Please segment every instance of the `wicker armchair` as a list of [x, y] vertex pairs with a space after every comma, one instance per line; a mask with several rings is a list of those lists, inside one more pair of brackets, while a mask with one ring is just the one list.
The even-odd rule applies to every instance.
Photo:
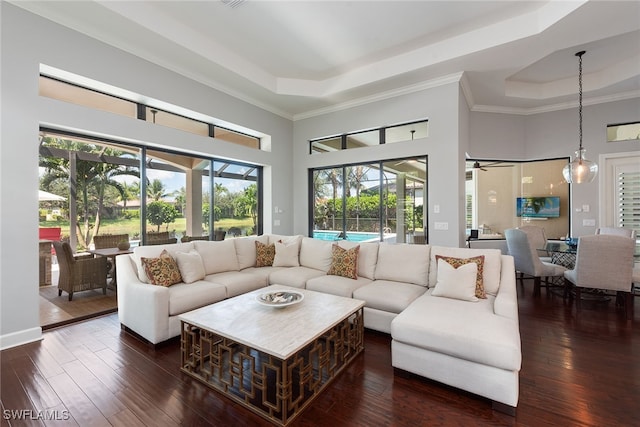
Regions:
[[210, 239], [208, 235], [204, 236], [185, 236], [181, 238], [181, 242], [189, 242], [198, 240], [199, 241], [209, 241]]
[[170, 236], [169, 232], [152, 232], [146, 234], [146, 245], [155, 245], [170, 244], [177, 243], [177, 238]]
[[54, 241], [53, 244], [56, 252], [60, 270], [58, 285], [58, 294], [61, 295], [63, 290], [68, 293], [68, 300], [72, 301], [74, 291], [76, 292], [101, 288], [106, 296], [107, 278], [107, 263], [105, 257], [90, 258], [82, 257], [75, 257], [72, 252], [70, 245], [66, 242]]
[[106, 235], [98, 235], [94, 236], [93, 240], [95, 249], [113, 248], [118, 247], [118, 244], [124, 242], [129, 242], [129, 234], [108, 234]]

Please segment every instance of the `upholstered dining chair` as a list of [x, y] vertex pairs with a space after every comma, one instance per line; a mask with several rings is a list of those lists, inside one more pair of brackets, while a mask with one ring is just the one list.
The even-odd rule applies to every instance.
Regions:
[[628, 237], [635, 238], [636, 236], [635, 230], [627, 228], [621, 227], [601, 227], [597, 229], [595, 234], [618, 235]]
[[[567, 268], [541, 260], [533, 246], [529, 241], [527, 233], [520, 229], [506, 229], [505, 233], [509, 254], [514, 257], [515, 268], [520, 274], [520, 281], [523, 285], [523, 275], [533, 276], [534, 280], [534, 295], [540, 295], [541, 277], [562, 277]], [[548, 286], [548, 280], [544, 281]]]
[[575, 269], [564, 272], [565, 282], [565, 297], [572, 298], [571, 287], [575, 289], [576, 308], [580, 310], [581, 302], [581, 288], [589, 288], [616, 291], [619, 297], [616, 301], [622, 301], [628, 320], [633, 317], [632, 276], [634, 262], [633, 258], [635, 247], [635, 239], [623, 236], [602, 234], [596, 235], [579, 237]]
[[106, 296], [107, 276], [107, 262], [105, 257], [96, 257], [74, 256], [68, 242], [53, 241], [60, 268], [60, 273], [58, 283], [58, 296], [62, 295], [62, 291], [68, 292], [68, 300], [72, 301], [74, 292], [96, 289], [101, 289]]
[[518, 228], [526, 233], [530, 244], [535, 252], [540, 258], [542, 262], [551, 262], [551, 256], [545, 249], [547, 243], [547, 239], [544, 228], [537, 226], [530, 225], [526, 225]]

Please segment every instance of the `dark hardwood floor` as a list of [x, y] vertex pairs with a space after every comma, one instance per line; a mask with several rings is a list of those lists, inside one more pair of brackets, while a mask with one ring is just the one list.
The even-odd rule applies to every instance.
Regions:
[[[413, 375], [395, 371], [391, 366], [389, 335], [367, 331], [364, 352], [291, 424], [297, 426], [473, 426], [496, 425], [540, 426], [547, 425], [578, 426], [640, 426], [640, 325], [640, 298], [635, 298], [635, 317], [628, 322], [613, 301], [595, 306], [584, 305], [579, 315], [558, 296], [547, 295], [545, 289], [539, 297], [532, 296], [532, 283], [525, 280], [525, 287], [519, 289], [520, 324], [524, 363], [520, 375], [520, 401], [515, 418], [492, 410], [490, 401]], [[271, 425], [266, 421], [179, 372], [179, 342], [173, 341], [154, 350], [137, 339], [121, 331], [116, 313], [44, 332], [43, 341], [0, 352], [2, 417], [0, 425], [160, 426], [197, 425]], [[55, 421], [6, 419], [20, 414], [33, 418], [39, 415], [68, 419]]]

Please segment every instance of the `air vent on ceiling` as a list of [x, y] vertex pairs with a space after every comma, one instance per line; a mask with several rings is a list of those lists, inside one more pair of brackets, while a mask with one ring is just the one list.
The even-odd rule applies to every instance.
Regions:
[[238, 7], [246, 1], [247, 0], [221, 0], [221, 2], [225, 5], [231, 7], [229, 8], [234, 8]]

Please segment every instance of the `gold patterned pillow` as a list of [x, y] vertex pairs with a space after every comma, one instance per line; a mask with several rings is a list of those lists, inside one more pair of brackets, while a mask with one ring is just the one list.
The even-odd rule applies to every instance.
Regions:
[[330, 275], [335, 275], [353, 279], [357, 279], [358, 263], [358, 256], [360, 247], [359, 245], [347, 250], [334, 243], [332, 246], [332, 260], [331, 265], [327, 274]]
[[148, 258], [142, 257], [141, 262], [149, 279], [151, 284], [167, 287], [182, 281], [182, 278], [177, 263], [171, 255], [165, 250], [163, 250], [158, 258]]
[[486, 299], [486, 295], [483, 282], [483, 277], [484, 255], [468, 258], [459, 258], [436, 255], [436, 263], [440, 258], [455, 268], [457, 268], [465, 264], [470, 263], [477, 263], [477, 273], [476, 280], [475, 295], [477, 298]]
[[274, 261], [275, 255], [275, 244], [264, 244], [258, 241], [255, 241], [256, 251], [256, 267], [272, 266]]

